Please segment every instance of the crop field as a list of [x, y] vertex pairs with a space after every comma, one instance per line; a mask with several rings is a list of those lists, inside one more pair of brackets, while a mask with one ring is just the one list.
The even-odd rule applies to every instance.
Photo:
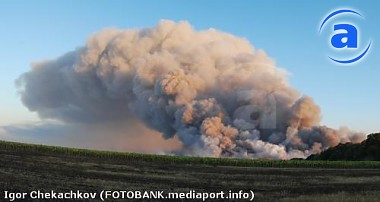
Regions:
[[102, 190], [160, 190], [168, 192], [185, 192], [191, 190], [202, 192], [253, 190], [255, 194], [255, 201], [380, 201], [380, 162], [376, 161], [312, 161], [300, 160], [278, 161], [242, 159], [230, 159], [151, 155], [141, 154], [109, 152], [15, 143], [5, 142], [0, 142], [0, 198], [3, 198], [4, 191], [25, 192], [36, 190], [48, 191], [52, 190], [61, 191], [79, 190], [90, 192], [98, 192]]

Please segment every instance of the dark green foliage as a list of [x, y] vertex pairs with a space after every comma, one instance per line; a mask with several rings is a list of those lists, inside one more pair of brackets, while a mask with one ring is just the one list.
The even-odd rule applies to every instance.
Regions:
[[328, 149], [316, 155], [312, 155], [308, 157], [308, 160], [354, 160], [358, 161], [359, 160], [363, 160], [380, 161], [380, 133], [373, 134], [367, 135], [367, 139], [360, 143], [355, 143], [357, 144], [352, 143], [340, 144], [334, 147]]

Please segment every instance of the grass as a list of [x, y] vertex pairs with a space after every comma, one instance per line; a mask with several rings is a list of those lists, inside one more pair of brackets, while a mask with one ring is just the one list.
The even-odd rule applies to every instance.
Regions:
[[103, 151], [82, 149], [40, 145], [19, 143], [12, 142], [0, 141], [0, 148], [7, 149], [11, 149], [21, 151], [35, 152], [39, 153], [69, 155], [79, 157], [85, 157], [113, 159], [153, 162], [181, 164], [197, 164], [217, 166], [229, 166], [252, 167], [272, 167], [295, 168], [362, 168], [376, 168], [380, 169], [380, 161], [326, 161], [286, 160], [257, 160], [238, 158], [220, 158], [181, 156], [159, 155], [150, 154], [126, 153], [107, 151]]
[[318, 195], [304, 196], [293, 198], [286, 198], [281, 201], [286, 202], [318, 202], [322, 201], [335, 202], [376, 202], [380, 201], [380, 192], [378, 191], [376, 192], [364, 192], [359, 194], [355, 193], [355, 194], [344, 192], [340, 192], [332, 194], [324, 194]]
[[379, 162], [352, 161], [348, 162], [334, 161], [308, 161], [304, 160], [278, 161], [239, 159], [227, 159], [153, 155], [99, 151], [6, 142], [0, 142], [0, 201], [2, 201], [4, 191], [27, 192], [33, 190], [51, 191], [49, 190], [61, 191], [78, 190], [90, 192], [99, 192], [103, 190], [161, 190], [167, 192], [182, 192], [193, 190], [201, 192], [253, 190], [256, 197], [255, 201], [379, 201], [380, 191], [380, 173]]

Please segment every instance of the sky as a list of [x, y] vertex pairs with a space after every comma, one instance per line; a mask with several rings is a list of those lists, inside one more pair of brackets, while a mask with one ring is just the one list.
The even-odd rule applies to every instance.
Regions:
[[[161, 18], [176, 21], [186, 20], [191, 23], [195, 29], [200, 30], [212, 28], [247, 39], [257, 49], [262, 49], [276, 61], [278, 67], [286, 69], [289, 73], [289, 83], [302, 93], [311, 96], [322, 109], [322, 124], [337, 128], [343, 126], [366, 133], [380, 131], [380, 98], [378, 78], [380, 74], [380, 61], [378, 43], [380, 14], [378, 10], [380, 2], [375, 0], [362, 2], [356, 1], [269, 1], [171, 1], [167, 0], [157, 1], [111, 1], [89, 0], [75, 1], [71, 0], [59, 1], [1, 1], [0, 9], [0, 126], [27, 123], [40, 120], [36, 114], [28, 111], [21, 102], [14, 81], [23, 73], [29, 70], [32, 62], [53, 59], [84, 44], [88, 36], [103, 29], [115, 27], [123, 29], [153, 27]], [[362, 61], [348, 66], [339, 65], [328, 59], [327, 55], [333, 53], [329, 44], [329, 35], [325, 33], [320, 34], [318, 29], [324, 17], [338, 8], [350, 8], [360, 12], [365, 18], [351, 19], [360, 26], [359, 34], [363, 42], [372, 41], [372, 48]]]

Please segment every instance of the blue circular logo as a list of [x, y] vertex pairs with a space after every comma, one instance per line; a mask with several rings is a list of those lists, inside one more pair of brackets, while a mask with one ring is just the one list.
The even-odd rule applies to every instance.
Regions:
[[[358, 45], [359, 40], [358, 35], [358, 30], [357, 26], [353, 25], [353, 23], [335, 23], [333, 27], [334, 32], [331, 38], [330, 42], [333, 48], [339, 50], [359, 50]], [[369, 40], [368, 45], [364, 46], [366, 47], [360, 51], [355, 51], [356, 53], [355, 55], [347, 57], [343, 59], [339, 59], [329, 56], [327, 57], [335, 62], [342, 64], [348, 64], [356, 62], [363, 58], [368, 52], [371, 46], [371, 40]], [[331, 13], [325, 18], [323, 20], [319, 28], [319, 33], [321, 33], [327, 22], [338, 15], [352, 15], [356, 16], [363, 17], [359, 12], [349, 9], [341, 9], [335, 11]]]

